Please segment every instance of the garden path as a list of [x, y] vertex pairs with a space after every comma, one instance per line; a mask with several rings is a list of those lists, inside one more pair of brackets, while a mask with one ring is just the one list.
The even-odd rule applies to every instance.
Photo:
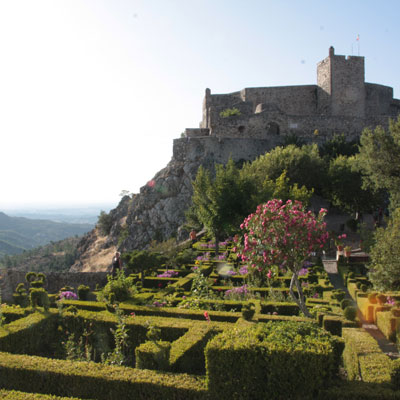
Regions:
[[[360, 312], [358, 315], [361, 321], [361, 325], [363, 329], [369, 333], [377, 342], [382, 351], [386, 354], [393, 359], [400, 358], [399, 352], [395, 344], [387, 339], [375, 324], [368, 323], [360, 317]], [[323, 262], [324, 268], [328, 275], [331, 282], [335, 289], [340, 289], [346, 291], [346, 297], [351, 298], [350, 294], [348, 292], [347, 288], [344, 284], [341, 277], [338, 272], [336, 259], [330, 259], [326, 258]]]

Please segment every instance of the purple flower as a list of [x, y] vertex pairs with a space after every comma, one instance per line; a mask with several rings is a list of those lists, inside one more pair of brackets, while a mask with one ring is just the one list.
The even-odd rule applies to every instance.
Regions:
[[178, 272], [177, 272], [173, 270], [167, 270], [163, 273], [156, 276], [162, 278], [170, 278], [178, 275]]
[[315, 298], [319, 298], [319, 294], [317, 293], [316, 293], [311, 297]]
[[306, 268], [301, 268], [298, 273], [298, 276], [302, 276], [307, 274], [308, 273], [308, 269]]
[[240, 275], [244, 275], [248, 273], [248, 267], [249, 266], [245, 265], [243, 266], [239, 269], [239, 273]]
[[308, 287], [308, 282], [302, 282], [301, 285], [303, 287]]
[[65, 291], [60, 293], [60, 299], [75, 300], [79, 297], [73, 292], [69, 291]]
[[248, 285], [246, 284], [240, 287], [235, 287], [231, 289], [226, 291], [224, 295], [225, 297], [229, 297], [232, 295], [244, 296], [248, 294]]
[[388, 295], [386, 302], [388, 304], [394, 306], [395, 304], [395, 299], [389, 296]]
[[237, 273], [237, 272], [233, 270], [229, 270], [228, 272], [227, 270], [227, 275], [233, 276], [238, 274]]

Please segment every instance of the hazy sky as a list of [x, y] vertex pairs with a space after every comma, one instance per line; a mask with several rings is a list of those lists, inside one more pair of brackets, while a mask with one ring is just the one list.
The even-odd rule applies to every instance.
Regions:
[[400, 98], [400, 54], [399, 49], [400, 27], [400, 0], [351, 0], [319, 1], [296, 0], [92, 0], [0, 0], [0, 117], [1, 157], [0, 208], [38, 203], [71, 204], [77, 203], [118, 202], [121, 190], [135, 192], [165, 166], [172, 156], [172, 140], [179, 137], [186, 127], [198, 127], [205, 88], [209, 87], [213, 93], [228, 93], [245, 87], [308, 84], [316, 84], [316, 63], [328, 55], [328, 47], [334, 45], [336, 54], [359, 54], [366, 57], [366, 81], [392, 86], [395, 97]]

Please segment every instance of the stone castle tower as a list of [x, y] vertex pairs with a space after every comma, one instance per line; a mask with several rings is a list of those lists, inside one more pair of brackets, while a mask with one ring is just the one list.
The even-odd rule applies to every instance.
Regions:
[[365, 118], [365, 82], [364, 57], [351, 56], [347, 57], [334, 54], [334, 47], [329, 48], [329, 56], [317, 64], [317, 83], [319, 95], [318, 103], [319, 113], [337, 116], [343, 116]]
[[[396, 118], [400, 113], [400, 100], [393, 98], [393, 88], [365, 82], [364, 57], [336, 55], [332, 46], [328, 56], [317, 65], [317, 85], [246, 88], [240, 91], [227, 94], [211, 94], [210, 88], [206, 90], [203, 106], [203, 118], [198, 129], [186, 129], [186, 137], [199, 137], [208, 136], [237, 138], [269, 139], [279, 143], [278, 137], [282, 138], [287, 135], [296, 135], [309, 140], [317, 140], [313, 132], [318, 131], [318, 140], [324, 140], [335, 134], [345, 134], [349, 139], [357, 137], [365, 127], [387, 126], [389, 118]], [[220, 113], [228, 109], [236, 109], [236, 115], [225, 117]]]

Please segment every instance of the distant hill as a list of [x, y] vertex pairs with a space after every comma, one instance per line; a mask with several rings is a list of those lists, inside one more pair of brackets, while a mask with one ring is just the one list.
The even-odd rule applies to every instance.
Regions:
[[42, 246], [37, 247], [31, 250], [24, 250], [21, 254], [9, 255], [4, 255], [0, 260], [0, 268], [12, 268], [24, 271], [53, 272], [59, 272], [68, 271], [69, 269], [75, 262], [77, 257], [77, 243], [80, 241], [80, 237], [70, 237], [63, 240], [55, 242]]
[[11, 217], [0, 211], [0, 256], [19, 254], [25, 250], [29, 250], [49, 243], [59, 241], [66, 238], [78, 235], [79, 236], [93, 229], [94, 224], [75, 224], [55, 222], [49, 220], [35, 219], [30, 219], [23, 217]]

